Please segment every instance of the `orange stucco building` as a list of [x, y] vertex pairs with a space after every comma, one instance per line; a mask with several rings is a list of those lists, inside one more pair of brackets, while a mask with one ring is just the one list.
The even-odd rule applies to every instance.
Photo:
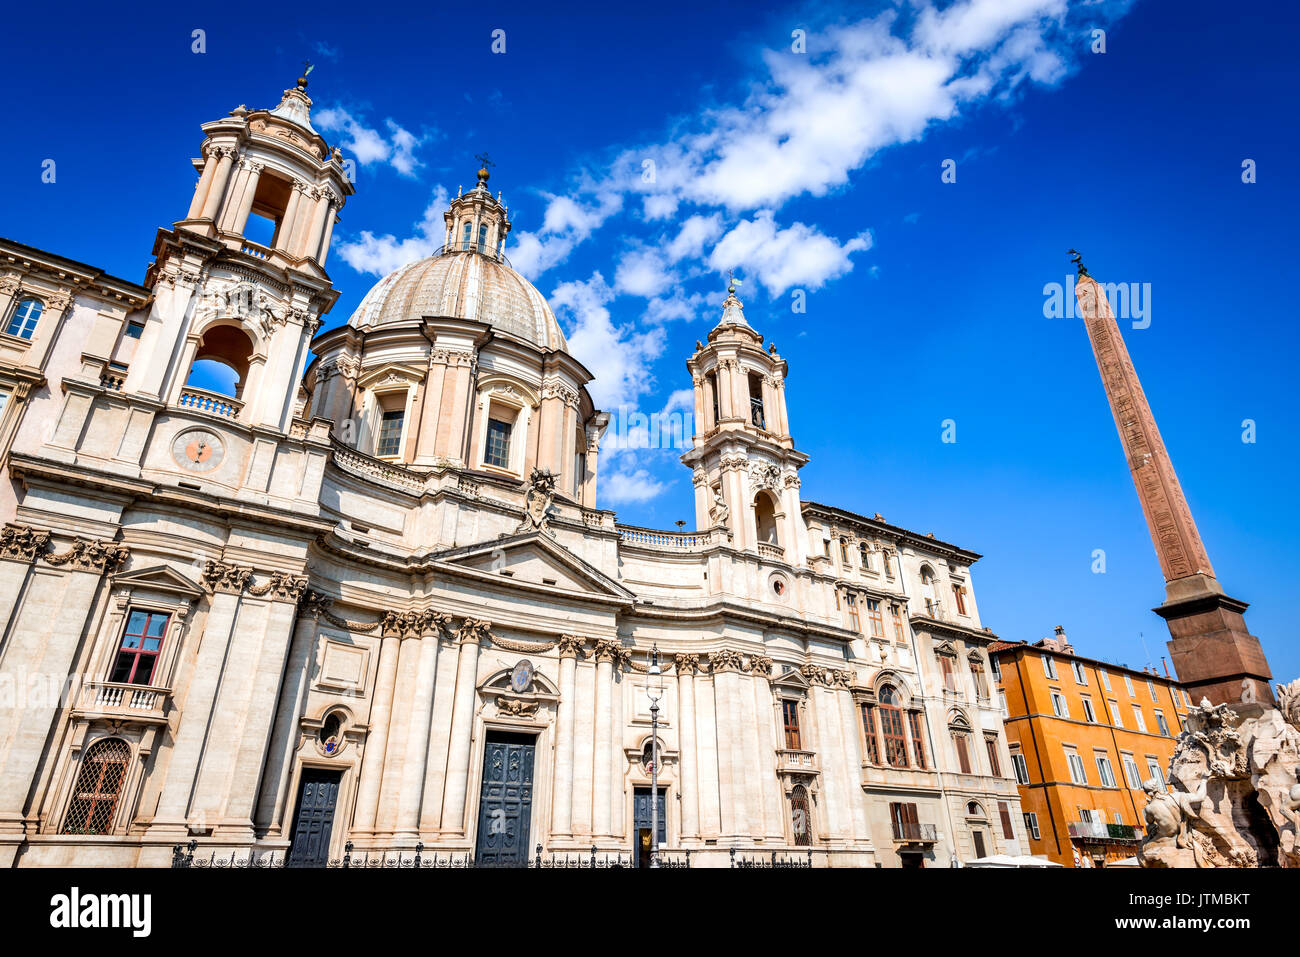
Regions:
[[1164, 778], [1190, 700], [1175, 679], [1078, 656], [1059, 626], [1054, 637], [1031, 643], [997, 642], [989, 650], [1032, 852], [1067, 866], [1105, 866], [1133, 855], [1142, 836], [1144, 797], [1142, 783], [1154, 776]]

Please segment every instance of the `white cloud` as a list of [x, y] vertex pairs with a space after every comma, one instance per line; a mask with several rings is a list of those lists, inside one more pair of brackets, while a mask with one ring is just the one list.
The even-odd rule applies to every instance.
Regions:
[[607, 306], [615, 295], [600, 273], [595, 271], [588, 280], [562, 283], [551, 292], [550, 302], [558, 317], [567, 321], [566, 333], [571, 353], [587, 366], [596, 379], [588, 387], [596, 406], [607, 409], [630, 404], [653, 386], [652, 363], [662, 351], [666, 337], [661, 326], [638, 332], [632, 324], [615, 326]]
[[612, 471], [608, 474], [602, 474], [598, 480], [597, 491], [598, 497], [607, 505], [612, 505], [644, 502], [658, 497], [670, 483], [659, 482], [645, 467], [626, 471]]
[[341, 133], [340, 147], [364, 166], [381, 162], [392, 166], [401, 176], [412, 177], [422, 164], [415, 155], [415, 151], [428, 137], [418, 137], [390, 118], [384, 121], [388, 132], [387, 137], [378, 130], [367, 126], [359, 119], [341, 106], [317, 111], [313, 117], [314, 124], [325, 131], [337, 131]]
[[443, 244], [445, 237], [445, 225], [442, 215], [450, 200], [445, 188], [438, 187], [422, 218], [415, 226], [414, 234], [401, 240], [391, 234], [377, 235], [367, 230], [362, 230], [357, 240], [336, 242], [337, 254], [356, 271], [382, 277], [403, 265], [430, 255]]
[[706, 215], [694, 215], [683, 221], [677, 235], [665, 246], [665, 252], [670, 262], [676, 262], [687, 256], [699, 257], [702, 253], [705, 244], [715, 239], [722, 231], [722, 217], [718, 214]]
[[617, 267], [615, 275], [615, 290], [619, 293], [651, 298], [663, 292], [673, 284], [673, 278], [665, 269], [664, 257], [658, 249], [641, 247], [630, 250], [624, 254]]
[[870, 233], [866, 231], [843, 244], [798, 221], [787, 228], [778, 228], [771, 210], [763, 210], [752, 219], [740, 222], [717, 243], [709, 259], [709, 265], [719, 271], [738, 266], [755, 275], [773, 297], [794, 286], [816, 289], [828, 280], [849, 272], [854, 267], [849, 254], [869, 249], [873, 243]]
[[584, 205], [568, 195], [543, 194], [548, 201], [541, 226], [535, 231], [512, 232], [509, 246], [508, 255], [514, 268], [527, 277], [534, 280], [543, 273], [565, 259], [576, 245], [584, 240], [622, 207], [622, 196], [614, 191], [602, 190]]

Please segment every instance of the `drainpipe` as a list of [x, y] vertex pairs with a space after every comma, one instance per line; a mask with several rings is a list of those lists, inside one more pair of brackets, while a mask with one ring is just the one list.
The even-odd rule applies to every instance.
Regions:
[[[957, 837], [947, 793], [943, 783], [943, 772], [939, 767], [939, 756], [935, 741], [933, 723], [927, 718], [925, 724], [931, 757], [938, 779], [941, 802], [949, 830], [950, 860], [960, 864], [957, 854]], [[918, 682], [925, 691], [920, 656], [915, 633], [911, 627], [909, 614], [906, 624], [911, 650], [916, 667]], [[909, 598], [901, 556], [901, 551], [898, 551], [898, 576], [900, 591], [905, 599]], [[928, 700], [928, 695], [923, 700]]]

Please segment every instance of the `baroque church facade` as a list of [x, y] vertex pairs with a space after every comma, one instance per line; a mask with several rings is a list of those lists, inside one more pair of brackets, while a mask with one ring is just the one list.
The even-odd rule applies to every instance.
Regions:
[[[0, 239], [0, 521], [0, 862], [7, 866], [168, 866], [177, 847], [315, 866], [362, 854], [464, 855], [499, 865], [575, 852], [644, 861], [655, 819], [663, 858], [705, 867], [773, 853], [821, 866], [940, 866], [1029, 849], [1000, 710], [992, 696], [987, 648], [997, 637], [981, 624], [970, 573], [978, 554], [887, 522], [801, 499], [802, 455], [786, 410], [787, 362], [749, 323], [732, 288], [716, 325], [686, 363], [695, 388], [694, 437], [682, 460], [694, 477], [696, 532], [628, 527], [597, 505], [600, 439], [607, 424], [546, 300], [505, 258], [509, 209], [487, 189], [487, 170], [448, 206], [444, 247], [380, 280], [344, 326], [319, 331], [337, 295], [324, 268], [338, 212], [353, 192], [340, 155], [312, 128], [304, 79], [271, 111], [241, 108], [205, 126], [195, 192], [185, 218], [159, 231], [143, 285], [20, 243]], [[189, 374], [205, 358], [238, 374], [233, 396], [196, 387]], [[275, 223], [268, 245], [245, 236], [252, 215]]]

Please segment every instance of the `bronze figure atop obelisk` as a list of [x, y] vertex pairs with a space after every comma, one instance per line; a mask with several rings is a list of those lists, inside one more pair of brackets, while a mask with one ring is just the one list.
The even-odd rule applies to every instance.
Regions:
[[1271, 702], [1270, 671], [1257, 638], [1248, 632], [1242, 615], [1248, 604], [1226, 596], [1217, 580], [1102, 286], [1086, 271], [1076, 250], [1069, 250], [1079, 271], [1075, 292], [1115, 422], [1166, 583], [1166, 601], [1154, 610], [1166, 620], [1171, 636], [1169, 650], [1180, 680], [1198, 702], [1203, 695], [1215, 703], [1241, 701], [1244, 693], [1258, 701]]

